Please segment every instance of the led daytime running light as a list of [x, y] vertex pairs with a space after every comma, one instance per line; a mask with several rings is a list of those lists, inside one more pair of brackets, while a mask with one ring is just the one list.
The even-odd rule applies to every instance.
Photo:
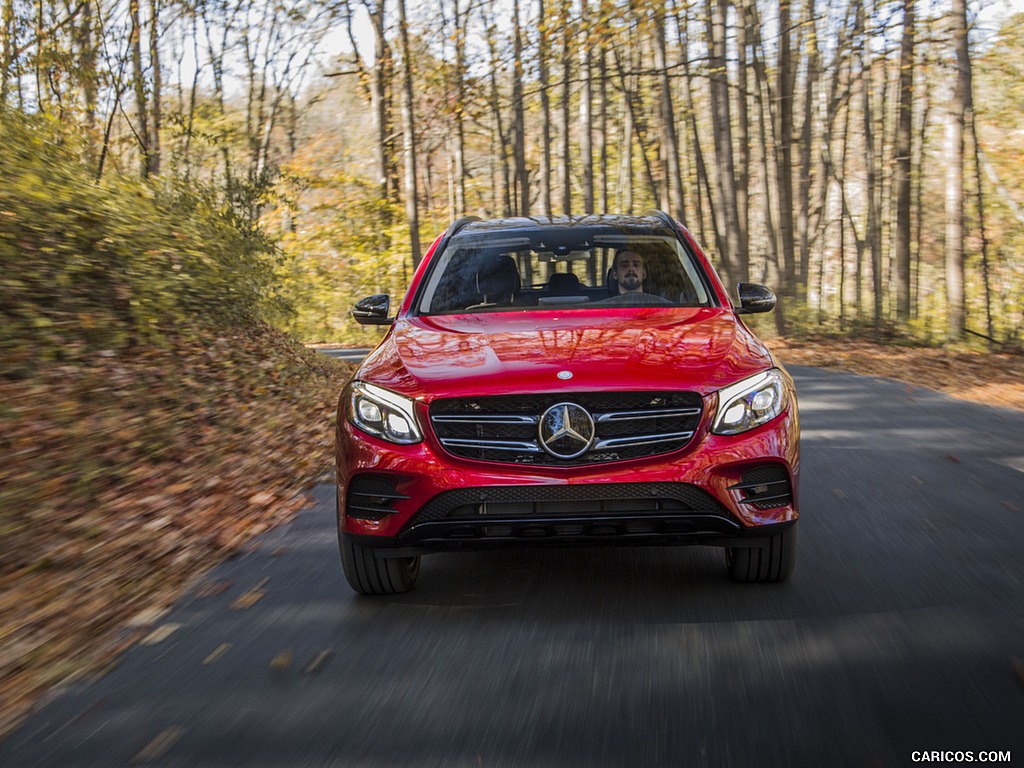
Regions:
[[364, 432], [396, 444], [412, 444], [421, 442], [423, 438], [414, 413], [414, 401], [385, 389], [365, 382], [356, 382], [351, 388], [348, 416], [351, 423]]
[[719, 402], [718, 411], [711, 429], [713, 433], [724, 435], [733, 435], [742, 433], [766, 423], [781, 414], [788, 404], [788, 397], [782, 373], [777, 369], [769, 369], [724, 388], [718, 392]]

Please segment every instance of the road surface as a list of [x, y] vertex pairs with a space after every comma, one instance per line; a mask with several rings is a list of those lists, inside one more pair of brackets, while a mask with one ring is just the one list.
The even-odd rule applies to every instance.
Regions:
[[337, 555], [332, 488], [324, 484], [293, 522], [259, 539], [254, 550], [215, 569], [155, 627], [154, 642], [131, 649], [118, 667], [98, 681], [71, 686], [0, 745], [1, 766], [388, 766], [511, 766], [587, 768], [602, 766], [910, 766], [919, 752], [958, 751], [1024, 765], [1024, 414], [966, 403], [889, 381], [794, 366], [802, 413], [802, 516], [799, 562], [789, 584], [740, 586], [726, 580], [721, 549], [688, 548], [536, 550], [430, 556], [413, 593], [389, 598], [359, 598], [346, 587]]

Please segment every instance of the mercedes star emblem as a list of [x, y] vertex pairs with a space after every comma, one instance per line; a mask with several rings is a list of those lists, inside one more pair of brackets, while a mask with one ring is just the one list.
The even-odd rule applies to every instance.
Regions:
[[562, 459], [572, 459], [583, 455], [592, 445], [595, 435], [595, 427], [593, 419], [586, 409], [574, 403], [562, 402], [549, 407], [541, 417], [539, 424], [539, 439], [542, 447], [552, 456]]

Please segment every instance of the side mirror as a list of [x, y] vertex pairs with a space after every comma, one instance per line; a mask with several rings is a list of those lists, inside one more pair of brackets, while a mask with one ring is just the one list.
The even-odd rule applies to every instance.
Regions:
[[772, 311], [776, 304], [776, 294], [764, 285], [753, 283], [738, 283], [737, 288], [740, 304], [736, 312], [743, 314], [762, 313]]
[[355, 303], [352, 312], [353, 317], [360, 325], [390, 325], [394, 319], [388, 317], [390, 306], [390, 297], [384, 293], [363, 298]]

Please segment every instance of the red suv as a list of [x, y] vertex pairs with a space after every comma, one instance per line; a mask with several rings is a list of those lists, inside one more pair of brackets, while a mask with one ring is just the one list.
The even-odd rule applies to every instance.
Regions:
[[799, 453], [798, 411], [792, 378], [740, 319], [740, 314], [773, 310], [776, 296], [764, 286], [741, 282], [735, 307], [707, 258], [688, 231], [664, 213], [646, 215], [458, 220], [431, 245], [396, 316], [390, 317], [388, 296], [380, 295], [358, 301], [353, 314], [360, 323], [391, 326], [382, 342], [365, 360], [340, 398], [336, 434], [337, 520], [342, 563], [349, 584], [360, 594], [402, 593], [415, 585], [423, 553], [522, 545], [621, 544], [723, 546], [729, 576], [743, 582], [773, 582], [787, 579], [795, 562]]

